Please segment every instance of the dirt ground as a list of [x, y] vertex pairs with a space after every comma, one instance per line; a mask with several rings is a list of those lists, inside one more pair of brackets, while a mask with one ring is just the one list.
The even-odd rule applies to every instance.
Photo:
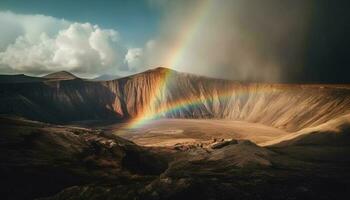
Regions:
[[250, 123], [241, 121], [221, 120], [195, 119], [159, 119], [147, 123], [137, 128], [130, 128], [128, 123], [119, 123], [101, 127], [105, 131], [110, 132], [130, 140], [139, 145], [146, 146], [172, 146], [178, 143], [189, 143], [199, 141], [204, 141], [211, 140], [215, 138], [221, 138], [226, 139], [230, 138], [239, 139], [247, 139], [259, 144], [287, 135], [289, 132], [279, 129], [256, 123]]

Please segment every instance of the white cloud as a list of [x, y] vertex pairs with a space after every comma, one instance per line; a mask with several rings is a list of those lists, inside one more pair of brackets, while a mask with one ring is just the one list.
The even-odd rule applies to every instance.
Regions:
[[0, 31], [0, 70], [5, 72], [14, 73], [20, 73], [42, 74], [42, 73], [63, 70], [67, 70], [82, 74], [91, 75], [98, 74], [104, 71], [117, 71], [123, 68], [123, 61], [126, 51], [119, 39], [119, 35], [116, 30], [108, 29], [103, 29], [98, 26], [87, 23], [77, 23], [41, 15], [20, 15], [9, 12], [0, 12], [0, 27], [11, 27], [5, 31]]
[[51, 37], [56, 34], [57, 34], [59, 30], [67, 28], [71, 23], [63, 19], [59, 19], [48, 16], [40, 15], [25, 15], [13, 13], [9, 11], [0, 11], [0, 24], [1, 28], [0, 35], [0, 51], [5, 50], [8, 45], [12, 43], [20, 36], [25, 36], [29, 40], [33, 42], [39, 40], [41, 33], [45, 33]]
[[157, 43], [157, 41], [152, 39], [153, 40], [148, 40], [142, 48], [130, 48], [125, 56], [124, 60], [128, 67], [132, 72], [138, 72], [142, 71], [159, 66], [163, 66], [161, 57], [163, 57], [166, 51], [162, 51]]
[[144, 66], [144, 58], [143, 49], [139, 48], [130, 48], [125, 56], [125, 61], [127, 64], [129, 68], [129, 69], [134, 70], [138, 70], [142, 67]]

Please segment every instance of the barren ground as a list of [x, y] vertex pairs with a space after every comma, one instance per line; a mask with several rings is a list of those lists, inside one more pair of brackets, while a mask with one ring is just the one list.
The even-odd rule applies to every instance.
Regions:
[[105, 131], [110, 132], [130, 140], [139, 145], [146, 146], [172, 146], [178, 143], [188, 143], [211, 140], [215, 138], [220, 139], [227, 139], [231, 138], [238, 139], [248, 139], [258, 144], [266, 142], [289, 134], [289, 132], [279, 129], [260, 124], [239, 121], [223, 120], [193, 119], [162, 119], [158, 120], [155, 120], [143, 125], [138, 128], [129, 128], [127, 123], [110, 125], [102, 127]]

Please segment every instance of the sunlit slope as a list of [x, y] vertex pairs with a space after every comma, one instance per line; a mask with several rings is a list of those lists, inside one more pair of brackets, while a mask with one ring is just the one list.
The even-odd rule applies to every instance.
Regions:
[[340, 146], [350, 146], [350, 116], [349, 114], [329, 121], [323, 124], [316, 126], [317, 127], [306, 128], [294, 133], [289, 134], [268, 142], [261, 144], [264, 146], [273, 146], [277, 147], [292, 146], [315, 145]]
[[[170, 71], [166, 69], [159, 69], [144, 73], [125, 79], [118, 80], [118, 83], [122, 83], [123, 97], [122, 102], [125, 102], [127, 114], [134, 117], [139, 115], [144, 118], [160, 117], [179, 118], [210, 118], [239, 120], [260, 123], [292, 131], [301, 129], [305, 127], [314, 126], [325, 122], [336, 117], [350, 112], [350, 87], [340, 86], [308, 85], [264, 84], [245, 84], [237, 82], [215, 79], [197, 76]], [[117, 108], [123, 107], [118, 104]]]
[[165, 117], [172, 118], [205, 118], [228, 119], [260, 123], [290, 131], [296, 131], [304, 128], [318, 125], [345, 114], [350, 113], [350, 86], [328, 85], [265, 84], [243, 83], [197, 76], [178, 72], [164, 68], [158, 68], [135, 75], [111, 81], [92, 82], [79, 79], [60, 81], [53, 81], [34, 83], [0, 84], [0, 114], [13, 114], [44, 121], [61, 122], [97, 119], [95, 120], [116, 119], [133, 119], [132, 123], [138, 123], [148, 119]]

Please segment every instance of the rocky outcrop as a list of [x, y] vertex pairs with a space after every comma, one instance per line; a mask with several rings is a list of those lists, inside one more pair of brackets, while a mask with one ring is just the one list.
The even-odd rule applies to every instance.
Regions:
[[[14, 118], [0, 118], [1, 133], [0, 138], [0, 192], [2, 199], [45, 199], [50, 200], [83, 199], [147, 199], [151, 200], [168, 199], [270, 199], [273, 193], [273, 199], [319, 199], [320, 195], [324, 199], [346, 199], [350, 183], [349, 160], [344, 163], [344, 158], [349, 158], [349, 149], [336, 152], [337, 158], [341, 158], [341, 162], [327, 159], [321, 162], [315, 161], [314, 149], [303, 149], [297, 153], [290, 152], [290, 148], [267, 148], [261, 147], [247, 140], [227, 140], [218, 138], [204, 143], [196, 144], [182, 144], [183, 149], [142, 148], [133, 143], [103, 131], [69, 126], [55, 125]], [[311, 151], [312, 157], [305, 157]], [[329, 148], [324, 151], [329, 153]]]

